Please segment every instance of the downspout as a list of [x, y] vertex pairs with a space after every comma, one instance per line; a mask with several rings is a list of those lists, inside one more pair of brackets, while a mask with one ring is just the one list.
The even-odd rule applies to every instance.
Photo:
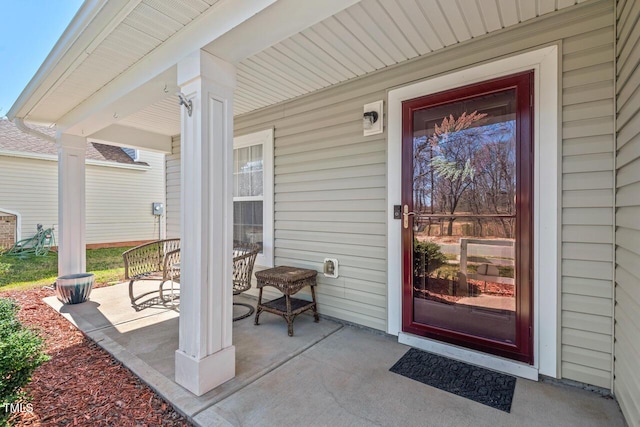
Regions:
[[50, 142], [56, 143], [56, 139], [52, 136], [48, 135], [29, 127], [25, 124], [23, 118], [14, 117], [13, 122], [16, 126], [19, 129], [23, 132], [28, 134]]
[[[15, 117], [12, 121], [16, 126], [19, 129], [23, 132], [50, 142], [55, 144], [57, 139], [27, 126], [22, 118]], [[21, 223], [22, 219], [20, 214], [15, 213], [17, 220], [17, 240], [20, 240], [21, 230], [22, 225]]]

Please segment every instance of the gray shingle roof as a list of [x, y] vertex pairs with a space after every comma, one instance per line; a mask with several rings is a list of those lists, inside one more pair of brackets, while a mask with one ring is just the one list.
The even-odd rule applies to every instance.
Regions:
[[[5, 118], [0, 118], [0, 150], [6, 150], [27, 153], [31, 153], [53, 155], [57, 156], [57, 148], [55, 144], [24, 132], [19, 129], [11, 122]], [[89, 159], [124, 164], [149, 165], [144, 162], [135, 162], [122, 148], [98, 143], [87, 143], [86, 159]], [[29, 126], [36, 130], [45, 134], [55, 137], [55, 130], [46, 127], [38, 126]]]

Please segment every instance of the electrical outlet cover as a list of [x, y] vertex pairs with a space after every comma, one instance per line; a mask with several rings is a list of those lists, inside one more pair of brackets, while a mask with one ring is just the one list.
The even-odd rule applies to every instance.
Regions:
[[333, 278], [337, 278], [338, 276], [338, 260], [334, 258], [325, 258], [324, 261], [323, 269], [323, 273], [325, 277]]

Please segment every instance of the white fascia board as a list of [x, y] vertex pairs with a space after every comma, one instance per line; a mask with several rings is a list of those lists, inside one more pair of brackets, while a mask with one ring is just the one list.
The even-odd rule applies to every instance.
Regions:
[[114, 124], [99, 131], [87, 136], [87, 141], [121, 147], [133, 148], [146, 151], [151, 151], [166, 154], [171, 153], [172, 149], [172, 138], [168, 136], [130, 127]]
[[298, 0], [279, 0], [274, 4], [212, 42], [203, 49], [214, 55], [232, 63], [236, 63], [257, 53], [293, 35], [298, 33], [315, 24], [359, 2], [361, 0], [328, 0], [307, 2]]
[[42, 120], [29, 121], [27, 116], [41, 101], [44, 97], [58, 86], [85, 58], [89, 56], [104, 38], [139, 4], [141, 0], [85, 0], [74, 17], [40, 67], [8, 112], [7, 116], [11, 121], [16, 117], [25, 118], [28, 122], [43, 124]]
[[[82, 122], [103, 110], [161, 73], [172, 68], [182, 59], [193, 52], [200, 49], [250, 18], [275, 2], [277, 0], [220, 0], [173, 36], [102, 88], [57, 121], [58, 126], [65, 129], [65, 133], [78, 134]], [[92, 129], [93, 132], [100, 129]]]
[[124, 163], [110, 162], [91, 159], [86, 159], [85, 164], [94, 166], [107, 167], [119, 169], [123, 169], [138, 170], [142, 171], [151, 170], [152, 167], [148, 165], [130, 164]]
[[[58, 156], [49, 154], [37, 153], [32, 153], [9, 150], [0, 150], [0, 156], [37, 160], [58, 162]], [[122, 169], [141, 170], [143, 171], [151, 169], [151, 166], [145, 165], [121, 163], [90, 159], [86, 159], [84, 164], [89, 165]]]

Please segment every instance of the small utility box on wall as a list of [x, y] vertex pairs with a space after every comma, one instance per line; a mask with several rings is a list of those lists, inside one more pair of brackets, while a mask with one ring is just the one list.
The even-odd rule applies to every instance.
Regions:
[[155, 215], [159, 216], [164, 214], [164, 204], [160, 202], [156, 202], [152, 203], [152, 214]]

